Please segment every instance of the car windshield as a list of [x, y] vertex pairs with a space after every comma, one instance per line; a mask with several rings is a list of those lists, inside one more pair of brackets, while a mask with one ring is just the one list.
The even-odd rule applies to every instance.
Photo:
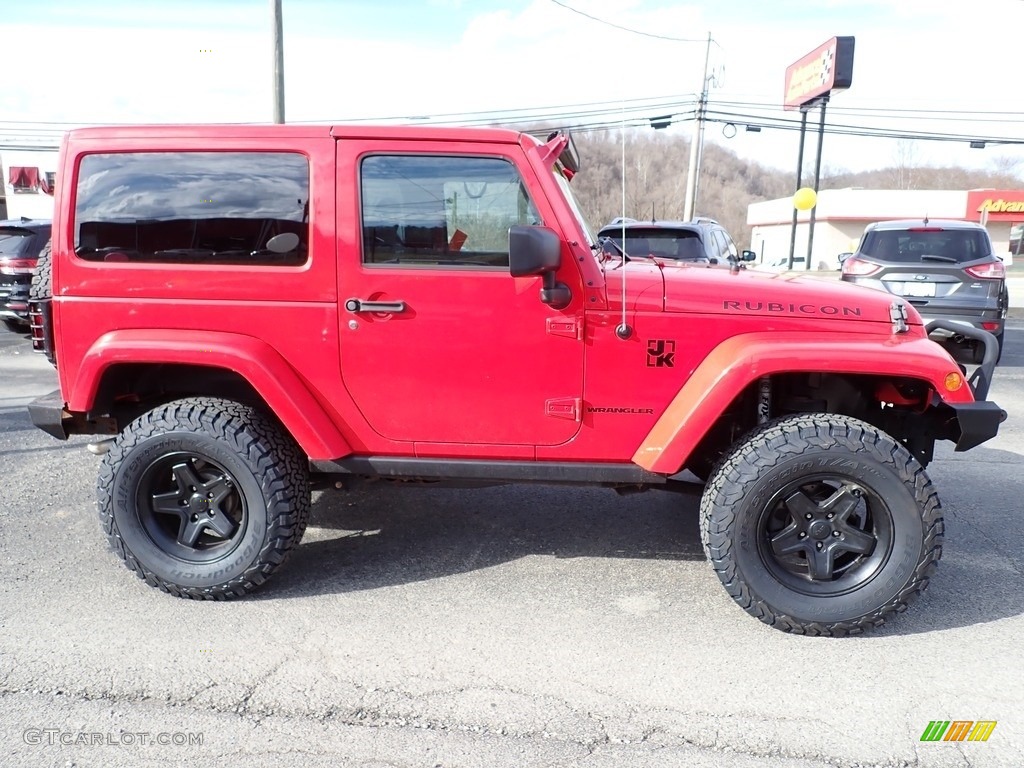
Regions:
[[583, 214], [580, 206], [568, 181], [557, 166], [553, 170], [554, 176], [568, 203], [582, 231], [584, 232], [590, 247], [594, 248], [596, 244], [596, 239]]
[[904, 230], [876, 230], [865, 235], [861, 250], [862, 254], [882, 261], [906, 263], [919, 263], [928, 261], [957, 263], [974, 261], [991, 255], [991, 248], [985, 232], [962, 229], [921, 228]]
[[617, 231], [606, 229], [605, 231], [615, 243], [634, 256], [645, 256], [649, 255], [661, 258], [688, 260], [707, 259], [704, 248], [697, 232], [688, 230], [644, 229], [630, 229], [626, 231], [625, 245], [623, 242], [621, 229]]
[[33, 237], [33, 233], [27, 230], [21, 229], [0, 229], [0, 256], [18, 256], [26, 251]]

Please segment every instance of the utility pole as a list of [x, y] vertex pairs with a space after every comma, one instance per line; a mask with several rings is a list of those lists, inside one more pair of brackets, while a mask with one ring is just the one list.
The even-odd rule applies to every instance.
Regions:
[[285, 123], [284, 96], [284, 72], [282, 0], [271, 0], [273, 19], [273, 55], [274, 59], [273, 68], [273, 122], [280, 124]]
[[708, 70], [711, 40], [711, 35], [709, 31], [707, 42], [703, 74], [695, 118], [695, 125], [694, 134], [691, 142], [686, 191], [683, 214], [683, 219], [688, 221], [694, 217], [697, 195], [697, 186], [699, 182], [699, 167], [702, 150], [704, 127], [704, 114], [706, 105], [708, 86]]

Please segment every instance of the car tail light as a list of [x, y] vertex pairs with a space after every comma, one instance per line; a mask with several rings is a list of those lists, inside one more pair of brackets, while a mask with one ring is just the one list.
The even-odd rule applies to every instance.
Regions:
[[966, 272], [975, 277], [985, 279], [1003, 279], [1007, 276], [1004, 264], [999, 260], [994, 262], [965, 268]]
[[863, 276], [873, 274], [882, 268], [876, 264], [854, 257], [846, 259], [842, 266], [842, 275]]
[[0, 274], [9, 275], [31, 275], [35, 268], [37, 262], [33, 259], [2, 259], [0, 262]]
[[1000, 327], [1000, 323], [992, 321], [982, 321], [982, 328], [987, 331], [992, 331], [990, 332], [998, 331]]

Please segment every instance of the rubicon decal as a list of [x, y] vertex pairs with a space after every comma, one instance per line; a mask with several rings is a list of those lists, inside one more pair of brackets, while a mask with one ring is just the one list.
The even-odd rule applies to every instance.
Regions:
[[675, 340], [667, 340], [653, 339], [648, 341], [647, 352], [647, 367], [665, 367], [670, 368], [674, 366], [675, 346]]
[[769, 313], [839, 316], [862, 316], [862, 309], [857, 307], [803, 303], [799, 304], [793, 303], [750, 301], [731, 301], [727, 300], [722, 302], [725, 311]]

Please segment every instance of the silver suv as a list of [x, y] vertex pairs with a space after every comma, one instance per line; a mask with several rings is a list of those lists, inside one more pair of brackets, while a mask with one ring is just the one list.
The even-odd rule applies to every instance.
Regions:
[[[1001, 352], [1008, 299], [1005, 266], [994, 253], [987, 230], [977, 223], [954, 220], [925, 220], [898, 220], [872, 223], [866, 227], [856, 252], [842, 263], [842, 280], [887, 291], [902, 297], [919, 311], [925, 321], [942, 320], [948, 325], [985, 330], [995, 335]], [[985, 351], [983, 342], [945, 328], [933, 331], [932, 336], [949, 348], [956, 358], [973, 363], [981, 362]]]
[[733, 240], [725, 229], [714, 219], [701, 217], [690, 221], [639, 221], [627, 218], [616, 219], [603, 227], [598, 234], [599, 239], [609, 238], [629, 256], [652, 257], [683, 263], [713, 267], [738, 267], [742, 261], [751, 261], [757, 257], [752, 251], [743, 251], [740, 255]]

